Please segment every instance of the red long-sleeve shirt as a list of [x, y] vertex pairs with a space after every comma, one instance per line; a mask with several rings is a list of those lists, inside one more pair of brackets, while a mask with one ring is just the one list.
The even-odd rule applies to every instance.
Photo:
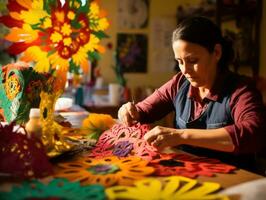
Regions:
[[[219, 74], [219, 75], [208, 95], [202, 100], [196, 95], [198, 89], [190, 85], [188, 96], [194, 104], [191, 111], [191, 120], [195, 119], [200, 116], [206, 107], [207, 99], [214, 101], [217, 101], [222, 94], [223, 96], [223, 91], [227, 89], [232, 89], [230, 104], [231, 113], [234, 123], [224, 127], [228, 132], [232, 140], [235, 147], [234, 152], [237, 153], [252, 153], [257, 152], [263, 148], [266, 140], [266, 126], [265, 107], [264, 107], [261, 95], [252, 82], [248, 78], [234, 74], [230, 72]], [[154, 92], [153, 94], [137, 104], [137, 108], [140, 114], [140, 121], [144, 123], [150, 123], [159, 120], [167, 114], [175, 109], [174, 104], [175, 98], [181, 85], [182, 75], [183, 74], [179, 73], [170, 80]], [[230, 83], [234, 77], [235, 84], [234, 89]]]

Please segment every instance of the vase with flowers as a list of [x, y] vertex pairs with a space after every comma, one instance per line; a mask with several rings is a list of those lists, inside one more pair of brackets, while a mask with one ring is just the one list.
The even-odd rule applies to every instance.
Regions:
[[[81, 70], [84, 75], [88, 74], [90, 60], [99, 58], [99, 53], [104, 52], [104, 47], [99, 44], [100, 40], [106, 37], [104, 31], [108, 28], [109, 24], [104, 11], [100, 9], [98, 0], [87, 0], [84, 5], [80, 0], [65, 0], [64, 2], [59, 0], [40, 0], [36, 1], [28, 0], [11, 0], [7, 2], [8, 14], [0, 17], [0, 22], [11, 30], [5, 37], [6, 40], [12, 43], [7, 50], [11, 55], [16, 55], [21, 54], [20, 60], [33, 64], [36, 71], [42, 73], [47, 73], [51, 75], [46, 84], [46, 90], [41, 92], [41, 99], [40, 108], [43, 127], [42, 132], [42, 140], [46, 147], [48, 147], [48, 151], [56, 150], [61, 151], [62, 149], [57, 147], [69, 148], [66, 146], [62, 145], [60, 125], [53, 120], [53, 114], [55, 102], [59, 96], [63, 93], [65, 87], [67, 72], [69, 71], [74, 73]], [[53, 127], [52, 129], [47, 127]]]

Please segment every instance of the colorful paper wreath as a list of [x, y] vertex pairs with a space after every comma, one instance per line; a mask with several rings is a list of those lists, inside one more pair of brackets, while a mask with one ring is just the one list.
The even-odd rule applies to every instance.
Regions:
[[214, 176], [216, 172], [217, 173], [229, 173], [236, 169], [236, 167], [229, 165], [221, 163], [219, 160], [202, 157], [197, 157], [186, 154], [176, 154], [172, 153], [174, 154], [165, 154], [161, 155], [161, 158], [152, 160], [149, 164], [151, 166], [155, 168], [155, 174], [159, 176], [163, 176], [180, 175], [185, 176], [190, 178], [194, 178], [201, 175], [202, 176]]
[[173, 176], [161, 179], [152, 178], [148, 178], [135, 182], [133, 186], [114, 186], [106, 189], [106, 194], [109, 199], [121, 199], [144, 200], [149, 199], [153, 200], [158, 199], [171, 199], [194, 200], [228, 200], [230, 199], [224, 195], [216, 194], [213, 193], [216, 192], [220, 189], [220, 185], [218, 183], [206, 182], [200, 184], [195, 180], [187, 178], [180, 176]]
[[86, 200], [90, 199], [99, 200], [104, 200], [105, 198], [104, 188], [100, 185], [80, 186], [80, 182], [76, 182], [72, 183], [64, 179], [54, 179], [47, 184], [45, 184], [36, 180], [29, 182], [24, 182], [19, 186], [14, 186], [10, 192], [0, 192], [0, 200], [14, 200], [37, 199], [48, 199], [52, 200], [53, 199]]
[[80, 67], [84, 73], [88, 73], [89, 65], [88, 60], [99, 59], [99, 53], [104, 52], [104, 47], [99, 44], [101, 39], [108, 36], [103, 32], [108, 28], [109, 24], [106, 17], [106, 12], [100, 9], [98, 1], [94, 0], [85, 1], [84, 6], [80, 0], [66, 0], [63, 5], [60, 0], [9, 0], [7, 6], [9, 13], [0, 17], [0, 23], [11, 29], [5, 39], [13, 44], [8, 48], [8, 52], [13, 55], [23, 53], [21, 60], [27, 62], [36, 62], [35, 69], [39, 72], [47, 72], [52, 69], [56, 70], [60, 69], [65, 72], [69, 70], [78, 73]]
[[100, 137], [95, 147], [91, 152], [90, 156], [95, 157], [102, 157], [114, 155], [121, 157], [132, 156], [138, 156], [146, 160], [151, 160], [159, 156], [157, 149], [149, 145], [143, 138], [144, 134], [151, 128], [146, 124], [140, 125], [142, 124], [138, 123], [133, 126], [129, 127], [122, 124], [116, 124], [110, 129], [104, 132]]
[[142, 158], [134, 157], [122, 158], [120, 159], [116, 157], [107, 157], [102, 159], [82, 158], [72, 162], [62, 163], [58, 164], [59, 168], [58, 172], [54, 173], [56, 177], [66, 178], [72, 181], [80, 181], [82, 185], [95, 184], [99, 184], [103, 185], [107, 187], [117, 184], [122, 185], [131, 185], [136, 180], [141, 179], [147, 175], [153, 173], [154, 169], [147, 166], [147, 161], [140, 159]]
[[37, 139], [27, 134], [26, 130], [22, 129], [15, 128], [13, 123], [3, 126], [0, 122], [0, 172], [9, 174], [11, 176], [22, 178], [38, 178], [46, 176], [52, 173], [52, 166], [49, 161], [43, 146], [41, 142]]

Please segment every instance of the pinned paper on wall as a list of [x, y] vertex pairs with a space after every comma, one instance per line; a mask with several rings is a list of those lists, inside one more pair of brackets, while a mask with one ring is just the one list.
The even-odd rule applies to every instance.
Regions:
[[149, 165], [155, 168], [155, 175], [162, 176], [180, 175], [185, 177], [194, 178], [198, 176], [214, 176], [216, 172], [217, 173], [229, 173], [233, 172], [236, 168], [236, 167], [226, 164], [221, 163], [219, 160], [202, 157], [197, 157], [186, 154], [176, 154], [172, 153], [174, 154], [167, 154], [161, 155], [161, 158], [152, 160]]
[[47, 185], [37, 180], [27, 182], [23, 182], [20, 186], [13, 187], [10, 192], [0, 192], [0, 199], [4, 200], [17, 199], [15, 200], [36, 199], [75, 199], [84, 200], [90, 199], [99, 200], [104, 200], [105, 198], [104, 187], [100, 185], [80, 186], [79, 182], [72, 183], [67, 180], [63, 179], [52, 179]]
[[91, 152], [90, 156], [95, 157], [103, 157], [108, 156], [115, 155], [119, 157], [133, 156], [137, 156], [142, 158], [146, 160], [151, 160], [155, 158], [159, 157], [159, 153], [157, 149], [147, 143], [143, 138], [145, 133], [151, 129], [147, 124], [140, 125], [142, 124], [138, 123], [130, 127], [122, 124], [116, 124], [110, 129], [104, 132], [100, 137], [95, 147]]
[[191, 179], [180, 176], [172, 176], [166, 178], [160, 179], [152, 178], [148, 178], [135, 182], [133, 186], [117, 186], [111, 187], [106, 189], [106, 192], [108, 199], [133, 199], [137, 200], [150, 199], [178, 199], [189, 200], [193, 199], [210, 200], [230, 200], [226, 195], [214, 194], [220, 189], [220, 185], [217, 183], [209, 182], [205, 182], [201, 184], [196, 180]]
[[55, 177], [66, 178], [71, 181], [80, 181], [82, 185], [96, 184], [100, 184], [107, 187], [118, 184], [121, 185], [132, 185], [135, 180], [141, 179], [150, 174], [154, 172], [154, 168], [147, 166], [148, 162], [137, 157], [120, 158], [112, 156], [100, 159], [92, 158], [81, 158], [72, 162], [62, 163], [58, 164], [59, 170], [55, 173]]

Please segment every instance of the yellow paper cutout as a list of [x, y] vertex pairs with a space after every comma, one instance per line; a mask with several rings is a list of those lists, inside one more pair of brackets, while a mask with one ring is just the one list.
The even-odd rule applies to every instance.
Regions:
[[57, 100], [61, 93], [62, 92], [58, 91], [55, 93], [51, 93], [41, 92], [40, 97], [41, 97], [40, 108], [41, 115], [42, 131], [42, 135], [41, 139], [46, 149], [47, 153], [49, 157], [53, 157], [61, 154], [61, 153], [71, 149], [71, 145], [65, 141], [63, 136], [64, 134], [63, 127], [57, 123], [54, 119], [54, 108], [56, 100]]
[[106, 189], [106, 192], [108, 199], [129, 199], [142, 200], [151, 199], [149, 200], [158, 199], [165, 199], [169, 200], [173, 199], [184, 200], [230, 200], [227, 196], [216, 194], [212, 194], [220, 189], [220, 185], [217, 183], [209, 182], [205, 182], [201, 184], [196, 180], [195, 180], [180, 176], [172, 176], [170, 177], [160, 179], [156, 178], [148, 178], [135, 182], [133, 186], [117, 186], [111, 187]]
[[58, 172], [54, 174], [57, 177], [66, 178], [71, 181], [80, 181], [82, 185], [96, 184], [100, 184], [108, 187], [116, 184], [123, 185], [132, 185], [135, 180], [141, 179], [150, 174], [154, 172], [153, 168], [147, 166], [148, 162], [137, 157], [117, 158], [119, 157], [108, 157], [101, 159], [85, 158], [81, 158], [77, 160], [72, 162], [62, 163], [58, 164], [59, 168]]

